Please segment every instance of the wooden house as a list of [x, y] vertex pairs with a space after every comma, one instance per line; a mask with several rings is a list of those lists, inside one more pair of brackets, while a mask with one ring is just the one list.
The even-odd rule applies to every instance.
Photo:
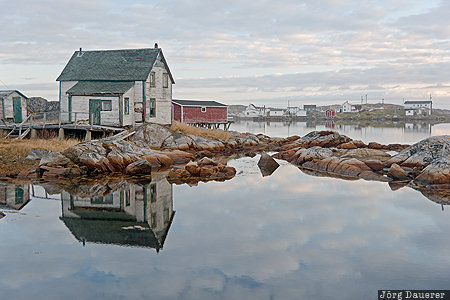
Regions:
[[253, 104], [249, 104], [243, 112], [243, 117], [247, 118], [260, 117], [266, 116], [266, 111], [268, 110], [264, 107], [266, 106], [260, 107], [256, 106]]
[[404, 104], [405, 114], [406, 116], [423, 115], [423, 116], [432, 115], [432, 102], [431, 100], [427, 101], [405, 101]]
[[162, 124], [171, 124], [172, 86], [175, 83], [162, 51], [155, 43], [155, 48], [117, 50], [85, 51], [81, 49], [74, 53], [58, 78], [60, 91], [59, 96], [62, 123], [87, 122], [93, 125], [120, 127], [133, 126], [141, 122], [152, 122]]
[[176, 100], [172, 100], [173, 110], [173, 120], [190, 124], [224, 124], [228, 122], [227, 116], [228, 114], [227, 105], [214, 101], [181, 100]]
[[0, 119], [5, 122], [9, 122], [20, 123], [26, 119], [28, 114], [27, 109], [28, 99], [25, 95], [20, 92], [16, 90], [0, 90]]

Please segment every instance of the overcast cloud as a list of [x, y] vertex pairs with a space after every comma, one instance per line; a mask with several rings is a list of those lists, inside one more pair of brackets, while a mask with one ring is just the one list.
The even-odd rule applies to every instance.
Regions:
[[437, 107], [450, 108], [450, 24], [448, 17], [449, 1], [414, 1], [400, 0], [380, 1], [332, 0], [298, 1], [294, 0], [272, 1], [208, 1], [204, 0], [136, 1], [34, 1], [26, 0], [12, 1], [0, 0], [0, 8], [4, 13], [0, 21], [0, 88], [22, 89], [27, 96], [43, 96], [53, 100], [57, 99], [58, 88], [55, 80], [74, 51], [81, 47], [87, 50], [150, 47], [156, 42], [162, 47], [176, 81], [173, 97], [189, 99], [216, 99], [229, 104], [267, 101], [267, 105], [284, 106], [286, 98], [300, 102], [335, 103], [349, 99], [356, 102], [366, 93], [370, 102], [379, 101], [383, 98], [399, 105], [403, 99], [427, 99], [431, 93]]

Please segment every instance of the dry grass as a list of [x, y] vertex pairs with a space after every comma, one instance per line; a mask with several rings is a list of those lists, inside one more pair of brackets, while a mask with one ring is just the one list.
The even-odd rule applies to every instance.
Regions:
[[0, 138], [0, 174], [14, 175], [23, 170], [31, 170], [37, 167], [39, 161], [31, 161], [24, 159], [32, 149], [44, 149], [58, 152], [68, 148], [79, 143], [79, 141], [74, 139], [63, 140], [55, 139], [32, 139], [22, 140], [8, 139]]
[[227, 132], [222, 130], [212, 129], [206, 129], [198, 127], [191, 126], [187, 124], [175, 121], [172, 122], [171, 129], [173, 131], [179, 131], [184, 133], [193, 135], [205, 138], [211, 138], [221, 140], [228, 140], [233, 137], [232, 136], [231, 134]]

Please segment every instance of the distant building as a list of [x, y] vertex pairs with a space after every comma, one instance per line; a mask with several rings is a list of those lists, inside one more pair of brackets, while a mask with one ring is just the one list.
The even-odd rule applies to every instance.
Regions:
[[420, 115], [424, 116], [428, 115], [432, 115], [432, 102], [431, 100], [425, 101], [415, 101], [409, 100], [411, 101], [405, 101], [404, 103], [405, 115], [407, 116], [411, 116]]
[[28, 114], [27, 108], [28, 106], [28, 97], [16, 90], [0, 90], [0, 119], [6, 122], [20, 123], [27, 118]]
[[362, 105], [358, 104], [354, 105], [351, 104], [347, 101], [345, 101], [341, 106], [341, 107], [336, 110], [337, 112], [348, 113], [353, 112], [357, 112], [362, 111]]
[[214, 101], [186, 100], [176, 100], [172, 100], [173, 112], [173, 120], [190, 124], [222, 124], [227, 123], [227, 105]]
[[324, 113], [326, 118], [328, 119], [336, 117], [335, 116], [335, 111], [331, 109], [326, 109]]
[[267, 116], [270, 117], [280, 117], [284, 116], [285, 109], [284, 111], [284, 109], [276, 108], [269, 108], [267, 112]]
[[286, 111], [285, 109], [285, 114], [289, 116], [306, 117], [306, 110], [302, 109], [299, 107], [287, 107]]
[[317, 110], [317, 106], [315, 105], [305, 105], [304, 104], [303, 109], [308, 112], [315, 111]]
[[243, 115], [245, 117], [259, 117], [266, 116], [266, 111], [267, 111], [265, 107], [260, 107], [253, 105], [255, 104], [251, 104], [247, 106], [248, 107], [244, 110]]

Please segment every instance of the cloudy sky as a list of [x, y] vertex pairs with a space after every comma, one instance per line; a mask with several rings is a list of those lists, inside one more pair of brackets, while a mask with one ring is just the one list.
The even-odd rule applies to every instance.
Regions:
[[155, 42], [162, 48], [175, 78], [174, 97], [188, 99], [215, 99], [229, 104], [250, 103], [285, 106], [289, 100], [291, 105], [340, 103], [348, 99], [357, 104], [367, 93], [369, 102], [378, 102], [383, 98], [388, 102], [401, 104], [403, 99], [428, 99], [431, 93], [435, 106], [450, 109], [450, 1], [430, 0], [283, 0], [277, 1], [255, 0], [251, 1], [183, 0], [153, 1], [118, 0], [114, 1], [63, 0], [59, 1], [0, 0], [0, 7], [3, 13], [0, 19], [0, 89], [19, 89], [29, 96], [42, 96], [52, 100], [58, 100], [58, 86], [55, 80], [74, 51], [81, 47], [86, 50], [152, 47]]

